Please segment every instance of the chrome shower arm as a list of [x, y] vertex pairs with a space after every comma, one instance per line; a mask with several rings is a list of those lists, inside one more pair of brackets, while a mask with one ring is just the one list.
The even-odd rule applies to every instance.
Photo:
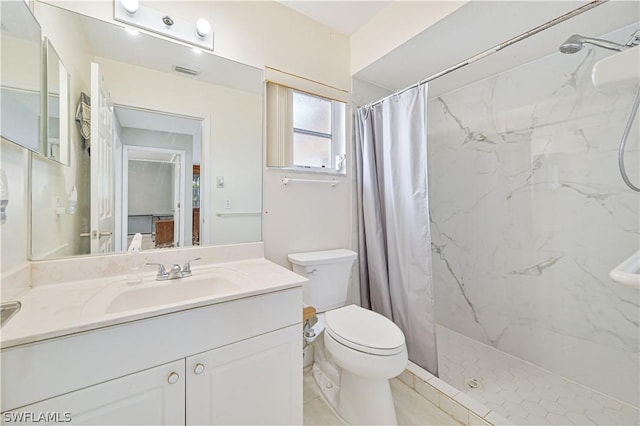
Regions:
[[583, 38], [582, 42], [586, 44], [590, 44], [599, 47], [619, 52], [627, 49], [632, 46], [627, 45], [623, 45], [610, 41], [601, 39], [593, 38]]
[[640, 29], [633, 34], [629, 40], [625, 45], [629, 47], [632, 47], [640, 45]]

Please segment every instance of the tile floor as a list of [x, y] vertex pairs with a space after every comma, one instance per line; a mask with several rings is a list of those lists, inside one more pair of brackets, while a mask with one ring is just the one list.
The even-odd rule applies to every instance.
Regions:
[[[392, 393], [399, 425], [461, 425], [458, 422], [396, 378], [391, 380]], [[304, 425], [344, 425], [324, 400], [310, 370], [306, 369], [304, 376], [303, 394], [304, 408]]]
[[[505, 417], [511, 423], [518, 425], [595, 425], [640, 425], [640, 414], [638, 409], [630, 406], [523, 361], [439, 325], [437, 329], [439, 370], [440, 378], [472, 398]], [[479, 388], [471, 389], [465, 382], [471, 378], [479, 379]]]

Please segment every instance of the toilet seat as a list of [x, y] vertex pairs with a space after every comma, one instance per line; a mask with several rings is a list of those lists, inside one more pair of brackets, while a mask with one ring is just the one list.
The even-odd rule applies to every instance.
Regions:
[[406, 350], [404, 334], [394, 323], [382, 315], [355, 305], [351, 305], [325, 312], [326, 327], [325, 331], [336, 341], [352, 349], [369, 354], [387, 356], [397, 354]]

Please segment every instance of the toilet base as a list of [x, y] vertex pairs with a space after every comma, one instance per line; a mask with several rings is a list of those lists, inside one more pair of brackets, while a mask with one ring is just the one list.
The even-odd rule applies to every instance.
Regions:
[[392, 397], [389, 380], [381, 379], [372, 379], [356, 375], [343, 369], [341, 373], [340, 387], [336, 409], [337, 413], [349, 424], [354, 425], [372, 425], [376, 424], [393, 425], [397, 425], [397, 419]]
[[303, 346], [303, 368], [306, 368], [312, 366], [314, 362], [314, 346], [310, 344]]

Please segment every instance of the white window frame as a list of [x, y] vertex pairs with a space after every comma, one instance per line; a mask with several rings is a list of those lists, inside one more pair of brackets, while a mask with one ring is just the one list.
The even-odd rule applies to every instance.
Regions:
[[[346, 130], [346, 102], [339, 101], [325, 96], [267, 81], [267, 151], [266, 155], [267, 167], [276, 167], [296, 171], [315, 173], [346, 174], [346, 141], [347, 137]], [[293, 96], [294, 92], [328, 101], [331, 105], [331, 135], [303, 129], [293, 129]], [[293, 134], [297, 131], [302, 134], [330, 138], [331, 144], [331, 157], [330, 164], [326, 167], [295, 165], [293, 161]], [[337, 156], [340, 156], [340, 169], [336, 168]]]
[[[292, 126], [292, 132], [293, 134], [297, 133], [312, 136], [322, 137], [330, 140], [330, 146], [331, 150], [330, 157], [330, 164], [326, 167], [322, 167], [292, 164], [292, 168], [301, 169], [307, 171], [336, 171], [335, 167], [336, 145], [338, 136], [337, 133], [336, 119], [337, 121], [336, 112], [336, 101], [331, 100], [321, 96], [304, 92], [299, 90], [292, 89], [292, 94], [297, 93], [303, 95], [317, 98], [330, 103], [331, 109], [331, 133], [327, 134], [310, 130], [302, 129]], [[292, 136], [292, 156], [295, 149]], [[293, 101], [292, 103], [292, 117], [295, 112]]]

